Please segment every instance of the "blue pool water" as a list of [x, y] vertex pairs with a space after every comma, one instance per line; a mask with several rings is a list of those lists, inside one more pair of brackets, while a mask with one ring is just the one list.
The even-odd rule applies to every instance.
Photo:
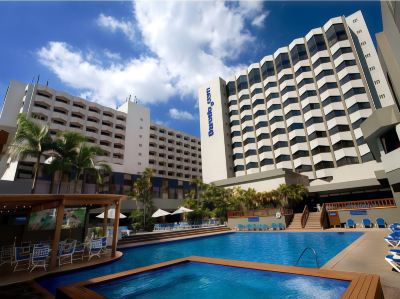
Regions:
[[[286, 232], [268, 233], [242, 233], [238, 232], [208, 237], [204, 237], [172, 242], [130, 248], [122, 250], [124, 254], [122, 258], [115, 262], [89, 269], [54, 275], [38, 280], [40, 284], [54, 294], [57, 287], [96, 277], [166, 261], [193, 255], [219, 258], [287, 265], [294, 265], [305, 247], [312, 247], [317, 251], [320, 267], [363, 234], [356, 232], [337, 233], [333, 232], [291, 233]], [[314, 256], [308, 251], [300, 261], [299, 266], [308, 267], [316, 267]]]
[[145, 299], [161, 298], [165, 299], [188, 298], [258, 298], [294, 298], [298, 299], [321, 298], [327, 299], [340, 298], [348, 286], [350, 282], [338, 280], [272, 272], [193, 262], [188, 262], [116, 280], [90, 286], [89, 288], [107, 298], [120, 299], [126, 298]]

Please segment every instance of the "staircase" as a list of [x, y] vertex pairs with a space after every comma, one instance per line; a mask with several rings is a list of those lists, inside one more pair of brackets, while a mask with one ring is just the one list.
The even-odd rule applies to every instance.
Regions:
[[223, 232], [227, 232], [231, 230], [225, 226], [217, 226], [215, 227], [199, 228], [195, 229], [181, 230], [161, 232], [155, 232], [151, 233], [139, 234], [128, 236], [123, 237], [122, 240], [118, 240], [118, 245], [122, 245], [134, 243], [153, 241], [182, 237], [199, 235], [212, 233]]
[[287, 228], [289, 230], [301, 230], [302, 228], [301, 222], [302, 214], [303, 213], [295, 213], [293, 218], [291, 222]]
[[[305, 229], [309, 230], [318, 229], [318, 230], [322, 229], [320, 222], [321, 212], [310, 212], [308, 211], [308, 207], [304, 207], [303, 213], [295, 213], [292, 221], [289, 225], [287, 229], [290, 230], [300, 230]], [[303, 229], [302, 222], [302, 218], [304, 217], [305, 225]]]
[[322, 229], [320, 222], [320, 212], [310, 212], [308, 218], [307, 223], [306, 221], [305, 229]]

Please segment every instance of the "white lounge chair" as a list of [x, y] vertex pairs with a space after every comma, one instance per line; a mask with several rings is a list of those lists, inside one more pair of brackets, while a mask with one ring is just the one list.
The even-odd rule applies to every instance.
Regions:
[[31, 261], [30, 263], [32, 268], [31, 268], [30, 272], [32, 272], [35, 268], [39, 267], [43, 267], [45, 270], [46, 272], [47, 260], [48, 259], [50, 250], [49, 247], [44, 245], [45, 246], [38, 246], [33, 248], [33, 251], [31, 257]]
[[394, 232], [383, 239], [391, 246], [396, 247], [398, 247], [400, 244], [400, 232]]
[[4, 246], [1, 248], [0, 257], [0, 266], [4, 264], [11, 264], [13, 263], [14, 247], [13, 245], [7, 245], [9, 246]]
[[90, 261], [91, 258], [97, 256], [99, 259], [101, 254], [102, 248], [102, 239], [95, 239], [91, 241], [89, 251], [89, 256], [88, 260]]

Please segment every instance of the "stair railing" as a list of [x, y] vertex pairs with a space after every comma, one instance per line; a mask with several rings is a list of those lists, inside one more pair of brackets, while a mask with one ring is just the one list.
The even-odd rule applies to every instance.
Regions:
[[304, 207], [301, 219], [301, 224], [302, 228], [304, 228], [307, 222], [309, 215], [309, 210], [307, 205], [304, 206], [306, 207]]
[[304, 254], [307, 250], [311, 250], [311, 251], [313, 254], [315, 258], [315, 261], [318, 268], [320, 267], [319, 264], [318, 257], [317, 253], [314, 248], [310, 247], [306, 247], [302, 252], [298, 259], [297, 260], [296, 264], [294, 265], [297, 266], [300, 260]]
[[325, 203], [322, 206], [322, 208], [320, 214], [320, 224], [321, 228], [325, 229], [325, 228], [329, 227], [328, 226], [327, 220], [328, 221], [327, 215], [327, 211]]

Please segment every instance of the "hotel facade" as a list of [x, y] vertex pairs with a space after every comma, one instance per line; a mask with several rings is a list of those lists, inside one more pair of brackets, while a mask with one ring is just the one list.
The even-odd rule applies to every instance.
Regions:
[[252, 64], [246, 69], [227, 79], [218, 78], [199, 88], [199, 103], [201, 130], [203, 173], [203, 181], [225, 187], [240, 186], [246, 188], [251, 187], [262, 192], [273, 189], [282, 183], [304, 183], [316, 197], [343, 198], [348, 194], [352, 198], [358, 197], [366, 199], [372, 197], [392, 196], [390, 186], [375, 176], [376, 172], [382, 170], [382, 164], [375, 159], [363, 137], [360, 126], [375, 110], [396, 104], [394, 100], [380, 63], [372, 40], [362, 14], [359, 10], [350, 16], [333, 18], [321, 27], [313, 29], [303, 37], [296, 39], [287, 46], [280, 48], [272, 55], [265, 56], [260, 62]]
[[[185, 192], [191, 188], [190, 180], [194, 178], [201, 178], [201, 163], [200, 142], [199, 138], [151, 122], [149, 109], [132, 101], [127, 101], [116, 109], [107, 107], [40, 84], [27, 84], [11, 80], [5, 97], [0, 117], [0, 193], [22, 193], [31, 183], [34, 160], [28, 159], [21, 161], [12, 161], [8, 153], [8, 148], [17, 129], [16, 118], [19, 113], [25, 113], [39, 123], [49, 125], [49, 131], [52, 136], [64, 131], [74, 131], [86, 136], [89, 144], [101, 147], [105, 154], [97, 159], [110, 165], [113, 173], [105, 178], [105, 182], [102, 192], [107, 193], [122, 194], [131, 189], [133, 182], [146, 168], [154, 169], [153, 188], [153, 193], [157, 207], [173, 209], [181, 204]], [[51, 176], [41, 171], [36, 193], [49, 193]], [[61, 186], [61, 193], [72, 193], [72, 184], [66, 179]], [[85, 193], [95, 193], [94, 177], [83, 189]], [[53, 191], [53, 194], [58, 183], [56, 176]], [[46, 156], [40, 161], [44, 163]]]

